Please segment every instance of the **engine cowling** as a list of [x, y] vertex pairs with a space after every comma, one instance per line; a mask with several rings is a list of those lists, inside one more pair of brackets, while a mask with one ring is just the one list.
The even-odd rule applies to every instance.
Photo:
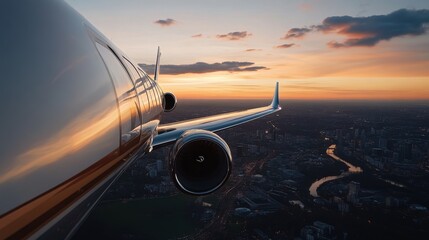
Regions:
[[171, 149], [169, 157], [169, 168], [172, 179], [178, 189], [188, 194], [197, 195], [203, 195], [211, 193], [220, 188], [226, 181], [231, 173], [232, 161], [231, 152], [226, 142], [220, 137], [214, 133], [204, 130], [188, 130], [182, 134]]

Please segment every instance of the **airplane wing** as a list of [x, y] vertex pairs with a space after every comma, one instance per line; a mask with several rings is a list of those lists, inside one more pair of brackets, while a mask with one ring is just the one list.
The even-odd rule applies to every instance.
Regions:
[[270, 105], [263, 107], [255, 108], [247, 110], [228, 113], [199, 118], [178, 122], [161, 125], [158, 128], [158, 135], [154, 138], [152, 146], [155, 147], [159, 147], [176, 141], [185, 131], [193, 129], [198, 129], [216, 132], [248, 122], [271, 114], [281, 110], [279, 103], [279, 84], [277, 81], [273, 98], [273, 99]]

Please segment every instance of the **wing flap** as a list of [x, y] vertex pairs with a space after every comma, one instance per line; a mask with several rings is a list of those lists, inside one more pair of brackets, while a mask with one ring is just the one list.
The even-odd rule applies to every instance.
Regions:
[[158, 134], [153, 141], [153, 147], [159, 147], [176, 141], [185, 131], [193, 129], [201, 129], [216, 132], [242, 124], [274, 113], [280, 110], [279, 101], [279, 84], [277, 82], [273, 98], [271, 104], [265, 107], [254, 108], [247, 110], [228, 113], [221, 114], [189, 120], [161, 125], [158, 128]]

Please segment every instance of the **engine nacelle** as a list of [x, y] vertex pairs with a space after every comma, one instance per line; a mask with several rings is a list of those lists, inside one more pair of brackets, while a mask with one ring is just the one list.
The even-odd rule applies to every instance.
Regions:
[[165, 112], [170, 112], [174, 110], [176, 106], [177, 102], [177, 99], [173, 93], [168, 92], [164, 94], [164, 98], [163, 107]]
[[169, 168], [172, 179], [176, 186], [183, 192], [194, 195], [203, 195], [211, 193], [220, 188], [226, 181], [231, 173], [232, 161], [231, 152], [226, 142], [220, 137], [214, 133], [204, 130], [188, 130], [182, 134], [170, 151], [169, 162]]

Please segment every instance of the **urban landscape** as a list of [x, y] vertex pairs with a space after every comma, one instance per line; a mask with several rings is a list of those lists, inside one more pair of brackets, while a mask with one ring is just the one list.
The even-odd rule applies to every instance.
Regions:
[[[233, 157], [233, 171], [227, 183], [217, 192], [201, 197], [188, 196], [178, 191], [170, 179], [168, 168], [169, 146], [156, 149], [135, 162], [108, 191], [75, 235], [75, 239], [305, 239], [424, 239], [429, 233], [429, 107], [429, 102], [419, 102], [319, 101], [302, 101], [293, 100], [281, 102], [283, 110], [274, 115], [217, 133], [230, 145]], [[162, 123], [261, 106], [266, 102], [237, 100], [229, 101], [180, 101], [176, 110], [163, 116]]]

